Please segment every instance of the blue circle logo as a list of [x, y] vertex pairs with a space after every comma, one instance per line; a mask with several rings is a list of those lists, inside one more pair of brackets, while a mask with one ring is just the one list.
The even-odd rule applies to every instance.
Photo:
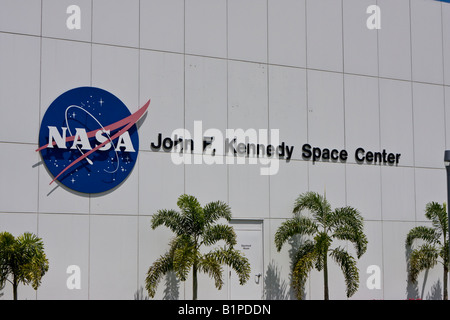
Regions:
[[52, 183], [56, 181], [73, 190], [84, 193], [102, 193], [117, 187], [127, 178], [134, 168], [138, 156], [139, 146], [139, 138], [136, 123], [147, 110], [150, 100], [136, 112], [132, 114], [121, 100], [109, 92], [99, 88], [91, 87], [80, 87], [67, 91], [54, 100], [47, 110], [42, 120], [39, 136], [39, 148], [35, 151], [40, 151], [41, 155], [48, 170], [53, 177]]

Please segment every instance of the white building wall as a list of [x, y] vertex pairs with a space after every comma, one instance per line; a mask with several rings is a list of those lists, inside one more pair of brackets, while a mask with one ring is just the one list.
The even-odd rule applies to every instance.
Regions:
[[[438, 266], [421, 277], [417, 287], [407, 283], [405, 237], [412, 227], [428, 223], [424, 215], [425, 204], [431, 201], [446, 202], [446, 186], [443, 152], [450, 144], [450, 4], [426, 0], [28, 0], [0, 0], [0, 148], [0, 230], [18, 235], [29, 230], [43, 238], [51, 266], [37, 292], [29, 287], [19, 287], [19, 299], [129, 299], [146, 297], [145, 275], [152, 262], [166, 250], [171, 233], [162, 227], [151, 231], [150, 218], [160, 208], [176, 208], [176, 198], [183, 193], [194, 194], [203, 204], [217, 200], [228, 201], [235, 218], [263, 220], [265, 297], [294, 298], [290, 288], [291, 247], [286, 246], [278, 253], [274, 245], [274, 234], [282, 222], [291, 216], [292, 204], [297, 196], [306, 191], [325, 192], [333, 207], [349, 205], [360, 209], [366, 221], [365, 230], [369, 240], [368, 252], [359, 260], [360, 288], [353, 299], [384, 299], [431, 298], [442, 281], [442, 270]], [[40, 121], [51, 102], [63, 92], [78, 86], [98, 86], [118, 96], [132, 112], [151, 98], [150, 110], [139, 129], [140, 151], [138, 162], [129, 178], [117, 189], [102, 195], [77, 194], [61, 186], [49, 185], [50, 176], [36, 150]], [[233, 128], [280, 129], [280, 140], [296, 147], [289, 163], [282, 161], [277, 176], [261, 176], [256, 165], [173, 165], [170, 153], [152, 151], [150, 145], [160, 131], [167, 136], [177, 127], [192, 130], [194, 120], [203, 120], [203, 128]], [[313, 162], [302, 159], [301, 147], [305, 142], [317, 146], [349, 150], [347, 163]], [[398, 166], [359, 164], [354, 161], [353, 152], [359, 145], [368, 150], [402, 153]], [[156, 298], [192, 299], [190, 280], [178, 284], [172, 279], [171, 292], [161, 282]], [[199, 299], [228, 299], [228, 284], [218, 292], [212, 280], [201, 275]], [[337, 266], [330, 263], [330, 299], [346, 299], [344, 279]], [[306, 299], [323, 299], [323, 274], [312, 271], [306, 292]], [[81, 6], [82, 30], [68, 30], [65, 25], [67, 7], [73, 3]], [[368, 30], [366, 8], [374, 3], [381, 7], [381, 30]], [[68, 265], [78, 265], [81, 269], [81, 290], [69, 290], [66, 286]], [[381, 289], [369, 290], [366, 284], [370, 264], [381, 268]], [[10, 299], [12, 290], [8, 283], [1, 298]]]

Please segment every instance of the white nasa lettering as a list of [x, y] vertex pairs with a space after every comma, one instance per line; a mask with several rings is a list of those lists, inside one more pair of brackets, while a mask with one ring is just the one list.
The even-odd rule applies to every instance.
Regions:
[[67, 128], [63, 127], [62, 130], [63, 130], [62, 137], [59, 133], [57, 128], [53, 126], [48, 126], [49, 132], [49, 141], [48, 148], [53, 148], [53, 142], [54, 140], [59, 149], [60, 148], [66, 149], [65, 141], [66, 139], [66, 134]]
[[76, 128], [76, 131], [73, 145], [72, 145], [71, 149], [76, 149], [78, 145], [81, 145], [81, 149], [84, 150], [90, 150], [92, 149], [90, 145], [88, 137], [85, 129], [83, 128]]
[[125, 152], [135, 152], [135, 151], [129, 134], [127, 130], [125, 133], [119, 136], [117, 145], [115, 151], [121, 151], [120, 147], [125, 147]]
[[[67, 127], [62, 127], [62, 135], [56, 127], [52, 126], [48, 126], [49, 132], [49, 142], [46, 148], [54, 148], [54, 144], [61, 149], [67, 149], [66, 142], [66, 137]], [[89, 142], [89, 138], [87, 133], [84, 128], [76, 128], [76, 134], [75, 132], [73, 143], [70, 149], [92, 150], [92, 146]], [[121, 135], [117, 139], [117, 145], [114, 151], [136, 152], [131, 139], [130, 135], [128, 130]], [[110, 130], [101, 130], [96, 131], [95, 137], [98, 144], [94, 145], [97, 146], [109, 140]], [[108, 142], [98, 150], [103, 151], [108, 151], [111, 147], [111, 142]], [[120, 148], [124, 148], [123, 150]], [[107, 136], [103, 135], [106, 134]]]
[[[100, 144], [108, 140], [108, 137], [103, 136], [104, 132], [105, 133], [109, 136], [110, 134], [110, 130], [100, 130], [96, 132], [96, 138], [97, 140]], [[111, 143], [108, 143], [103, 146], [104, 147], [99, 148], [100, 151], [105, 151], [110, 149], [111, 145]]]

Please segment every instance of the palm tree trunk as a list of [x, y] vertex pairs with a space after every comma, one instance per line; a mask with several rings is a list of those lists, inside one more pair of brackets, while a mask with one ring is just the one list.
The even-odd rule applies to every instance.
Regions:
[[13, 299], [16, 300], [17, 300], [17, 296], [18, 282], [15, 275], [13, 277]]
[[443, 300], [448, 300], [448, 290], [447, 286], [448, 278], [448, 266], [446, 265], [444, 265], [444, 274], [443, 283], [444, 281], [443, 288], [443, 293], [444, 295]]
[[327, 259], [327, 255], [325, 252], [324, 257], [324, 300], [329, 300], [328, 283], [328, 276]]
[[198, 264], [194, 263], [193, 268], [193, 300], [197, 300], [197, 291], [198, 287], [197, 276], [197, 265]]
[[[445, 255], [444, 258], [444, 274], [443, 283], [444, 281], [443, 288], [443, 293], [444, 295], [443, 300], [448, 300], [448, 289], [447, 289], [449, 266], [449, 258], [445, 259]], [[445, 232], [444, 235], [444, 247], [447, 243], [446, 237], [447, 235]], [[447, 245], [447, 250], [448, 250], [448, 246]], [[447, 251], [447, 256], [448, 254], [448, 252]], [[449, 224], [450, 226], [450, 223]]]

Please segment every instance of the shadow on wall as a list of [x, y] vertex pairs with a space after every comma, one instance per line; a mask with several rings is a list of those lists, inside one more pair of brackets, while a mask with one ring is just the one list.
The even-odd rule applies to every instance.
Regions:
[[[407, 299], [420, 299], [419, 294], [418, 284], [410, 281], [408, 273], [409, 267], [410, 266], [409, 257], [412, 251], [411, 247], [406, 246], [405, 254], [405, 258], [407, 262], [406, 269], [405, 271], [407, 276], [406, 281], [406, 287]], [[424, 283], [426, 282], [425, 280]]]
[[440, 280], [436, 280], [438, 281], [431, 287], [431, 292], [427, 294], [426, 300], [442, 300], [443, 298], [443, 293], [442, 295], [443, 289], [443, 288], [441, 285], [441, 284]]
[[[302, 241], [300, 236], [296, 236], [291, 238], [288, 242], [290, 246], [289, 253], [290, 266], [289, 279], [282, 279], [281, 270], [278, 263], [273, 260], [269, 263], [264, 279], [264, 296], [266, 300], [297, 300], [295, 291], [292, 288], [292, 271], [295, 260], [295, 256]], [[407, 276], [406, 283], [406, 298], [411, 299], [442, 300], [443, 296], [442, 293], [443, 291], [441, 281], [438, 279], [432, 286], [429, 292], [425, 293], [428, 277], [428, 270], [425, 270], [422, 284], [416, 283], [412, 283]], [[162, 300], [179, 300], [179, 292], [180, 282], [174, 273], [171, 272], [165, 275], [165, 288], [163, 292]], [[134, 294], [134, 300], [149, 300], [147, 293], [142, 286]], [[412, 250], [407, 247], [405, 251], [405, 256], [407, 263], [405, 272], [408, 276], [409, 262], [409, 257]], [[302, 294], [303, 299], [307, 298], [304, 290]], [[0, 290], [0, 298], [3, 294]]]
[[425, 289], [427, 282], [429, 270], [425, 270], [424, 273], [423, 282], [420, 289], [419, 283], [413, 283], [409, 278], [409, 259], [412, 249], [406, 246], [405, 254], [406, 262], [407, 260], [406, 271], [407, 276], [406, 283], [407, 283], [406, 287], [407, 299], [416, 300], [443, 300], [443, 290], [440, 279], [438, 279], [435, 284], [433, 284], [429, 292], [425, 294]]
[[[264, 280], [264, 296], [266, 300], [297, 300], [296, 294], [292, 287], [292, 272], [295, 260], [295, 256], [301, 243], [301, 236], [293, 236], [288, 241], [289, 246], [290, 244], [289, 255], [290, 265], [289, 280], [287, 281], [281, 278], [281, 271], [277, 263], [273, 260], [269, 263]], [[302, 294], [303, 300], [306, 295], [305, 290]]]
[[[164, 293], [162, 300], [179, 300], [179, 286], [180, 282], [177, 278], [174, 272], [170, 272], [166, 274], [165, 279], [165, 288], [163, 293]], [[146, 291], [144, 291], [144, 289], [141, 285], [140, 289], [137, 290], [134, 295], [134, 300], [148, 300], [149, 298]]]
[[[297, 236], [292, 238], [288, 241], [290, 246], [289, 253], [290, 265], [289, 280], [282, 279], [281, 274], [281, 269], [276, 261], [272, 260], [269, 264], [265, 275], [264, 282], [265, 283], [264, 296], [266, 300], [293, 300], [297, 299], [295, 291], [292, 288], [292, 271], [295, 260], [295, 256], [301, 243], [302, 243], [301, 237]], [[430, 288], [429, 292], [425, 292], [428, 278], [428, 270], [425, 270], [423, 280], [418, 283], [414, 283], [410, 281], [408, 277], [409, 263], [409, 257], [411, 253], [411, 248], [406, 247], [405, 256], [407, 263], [405, 271], [406, 276], [406, 299], [425, 300], [442, 300], [443, 296], [443, 290], [441, 280], [438, 279]], [[307, 298], [304, 290], [302, 294], [303, 299]], [[401, 296], [399, 299], [403, 299]]]
[[166, 275], [165, 280], [165, 286], [163, 300], [178, 300], [179, 298], [179, 286], [180, 282], [177, 278], [174, 272], [170, 272]]
[[272, 260], [269, 265], [267, 269], [264, 281], [265, 285], [264, 290], [264, 296], [266, 300], [287, 300], [291, 299], [290, 284], [286, 280], [282, 280], [279, 269], [275, 262]]

